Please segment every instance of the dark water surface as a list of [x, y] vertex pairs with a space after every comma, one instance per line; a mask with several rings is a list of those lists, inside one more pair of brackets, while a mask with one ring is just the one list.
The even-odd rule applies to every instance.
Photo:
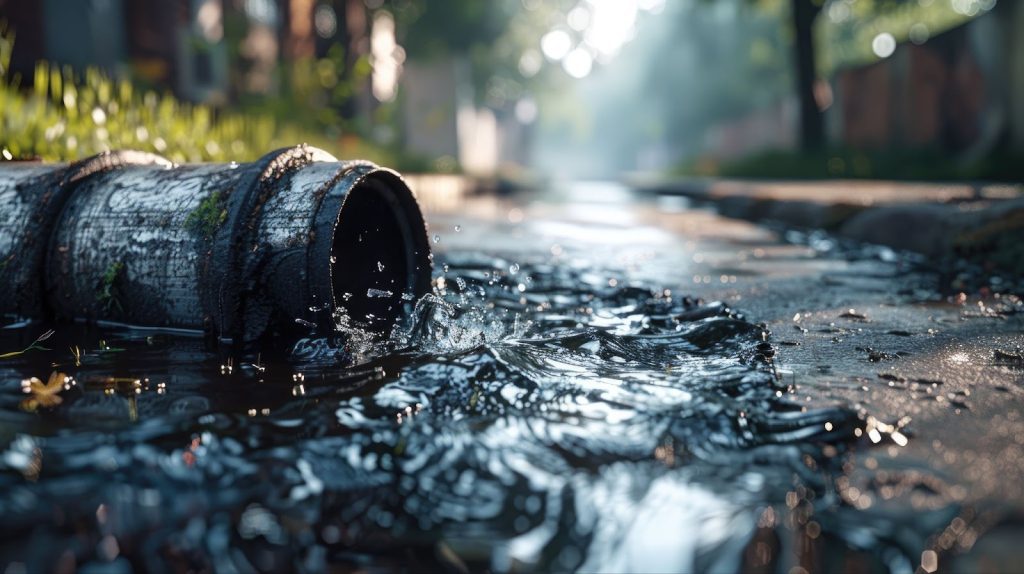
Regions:
[[[671, 285], [608, 278], [624, 276], [615, 263], [579, 257], [556, 264], [546, 257], [506, 259], [481, 252], [451, 252], [435, 261], [435, 293], [418, 303], [416, 317], [385, 343], [356, 336], [342, 352], [308, 340], [290, 357], [248, 356], [231, 360], [197, 337], [165, 332], [62, 325], [36, 349], [0, 361], [0, 562], [8, 572], [188, 570], [409, 571], [733, 571], [798, 572], [807, 569], [910, 572], [921, 565], [924, 543], [954, 520], [960, 508], [932, 491], [933, 504], [895, 509], [874, 504], [887, 481], [853, 482], [850, 459], [856, 452], [908, 440], [897, 421], [880, 422], [861, 406], [809, 408], [776, 371], [777, 335], [724, 304], [694, 300]], [[22, 349], [52, 326], [37, 323], [0, 329], [0, 353]]]

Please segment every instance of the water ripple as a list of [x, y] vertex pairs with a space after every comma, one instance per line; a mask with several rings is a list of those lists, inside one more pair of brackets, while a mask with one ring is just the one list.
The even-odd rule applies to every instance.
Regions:
[[[54, 350], [74, 345], [93, 350], [75, 367], [63, 351], [42, 352], [5, 363], [0, 370], [0, 557], [40, 572], [66, 563], [140, 569], [294, 570], [321, 571], [334, 568], [429, 569], [676, 571], [767, 568], [787, 560], [779, 546], [757, 546], [768, 531], [789, 540], [809, 524], [844, 552], [879, 551], [895, 570], [910, 564], [914, 537], [899, 539], [896, 526], [837, 494], [845, 459], [865, 421], [845, 407], [809, 410], [796, 403], [775, 374], [770, 333], [724, 304], [674, 297], [656, 285], [610, 286], [594, 271], [464, 255], [451, 259], [435, 293], [418, 302], [414, 316], [386, 341], [352, 335], [358, 326], [339, 320], [339, 341], [304, 339], [289, 357], [223, 357], [197, 343], [122, 331], [63, 330], [54, 337]], [[57, 407], [30, 416], [19, 408], [17, 379], [45, 374], [53, 362], [78, 381]], [[5, 331], [4, 348], [34, 334], [35, 325]], [[938, 504], [934, 512], [947, 516], [949, 505]]]

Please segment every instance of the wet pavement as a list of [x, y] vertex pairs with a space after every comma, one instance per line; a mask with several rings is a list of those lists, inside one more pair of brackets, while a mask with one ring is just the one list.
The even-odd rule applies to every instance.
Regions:
[[630, 178], [630, 187], [653, 194], [679, 195], [712, 206], [727, 217], [758, 222], [771, 222], [800, 229], [824, 229], [839, 237], [919, 253], [937, 260], [970, 260], [984, 267], [1001, 269], [1019, 278], [1023, 273], [1020, 237], [1024, 236], [1024, 188], [1019, 184], [944, 182], [901, 182], [882, 180], [775, 181], [672, 178], [635, 176]]
[[[767, 326], [776, 351], [776, 371], [796, 400], [813, 409], [836, 405], [854, 409], [863, 420], [900, 428], [900, 440], [862, 428], [865, 437], [846, 461], [850, 487], [838, 493], [848, 505], [911, 514], [941, 507], [956, 508], [956, 516], [930, 536], [921, 552], [932, 550], [960, 562], [941, 562], [944, 571], [1000, 566], [1012, 572], [1024, 556], [995, 540], [1023, 536], [1024, 485], [1011, 477], [1024, 476], [1024, 360], [1024, 305], [1017, 296], [985, 289], [967, 294], [951, 288], [949, 275], [915, 255], [839, 241], [826, 235], [788, 232], [719, 216], [710, 208], [695, 209], [686, 199], [672, 196], [637, 198], [616, 186], [596, 184], [564, 191], [564, 204], [509, 208], [517, 224], [507, 224], [500, 213], [482, 213], [482, 220], [507, 225], [519, 251], [574, 253], [620, 262], [627, 272], [610, 280], [655, 282], [708, 301], [721, 301]], [[487, 241], [487, 237], [448, 234], [445, 246], [456, 251]], [[978, 534], [999, 524], [983, 551], [971, 553]], [[477, 227], [487, 236], [488, 222]]]
[[[229, 356], [181, 333], [61, 326], [36, 349], [0, 360], [0, 556], [8, 571], [93, 570], [514, 571], [950, 571], [1008, 568], [1024, 559], [1010, 542], [1020, 538], [1024, 460], [1022, 303], [1010, 294], [953, 292], [919, 260], [882, 248], [842, 245], [823, 235], [787, 234], [692, 208], [681, 198], [640, 199], [611, 184], [574, 184], [536, 198], [425, 200], [435, 248], [435, 293], [418, 303], [416, 317], [387, 342], [373, 341], [342, 321], [351, 341], [342, 351], [309, 339], [290, 356]], [[29, 324], [0, 331], [0, 353], [25, 348], [50, 325]]]

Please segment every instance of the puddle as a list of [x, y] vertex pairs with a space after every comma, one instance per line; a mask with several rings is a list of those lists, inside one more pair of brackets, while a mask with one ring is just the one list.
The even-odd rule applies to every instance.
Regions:
[[[0, 561], [38, 572], [91, 564], [119, 571], [172, 569], [259, 570], [424, 570], [791, 571], [795, 568], [915, 570], [926, 540], [956, 517], [957, 507], [941, 479], [890, 467], [883, 481], [850, 477], [857, 453], [908, 439], [902, 427], [841, 407], [808, 409], [775, 372], [772, 334], [724, 304], [697, 301], [654, 284], [620, 284], [591, 262], [511, 261], [483, 254], [453, 254], [437, 262], [436, 292], [418, 302], [414, 319], [384, 343], [358, 336], [340, 351], [314, 339], [302, 342], [293, 355], [229, 358], [209, 350], [202, 338], [152, 331], [61, 326], [32, 350], [0, 361]], [[883, 488], [919, 488], [926, 483], [929, 503], [894, 512], [877, 509]], [[0, 352], [22, 350], [51, 326], [29, 323], [0, 331]]]

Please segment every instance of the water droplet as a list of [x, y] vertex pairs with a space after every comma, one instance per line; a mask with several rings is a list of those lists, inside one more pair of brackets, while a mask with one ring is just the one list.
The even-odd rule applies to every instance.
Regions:
[[454, 227], [454, 231], [457, 233], [461, 231], [461, 225], [455, 225]]
[[440, 237], [438, 234], [434, 234], [433, 237], [433, 241], [435, 244], [439, 243], [440, 239]]
[[515, 264], [510, 265], [509, 268], [509, 273], [514, 275], [514, 274], [518, 273], [520, 269], [520, 265], [513, 263]]

